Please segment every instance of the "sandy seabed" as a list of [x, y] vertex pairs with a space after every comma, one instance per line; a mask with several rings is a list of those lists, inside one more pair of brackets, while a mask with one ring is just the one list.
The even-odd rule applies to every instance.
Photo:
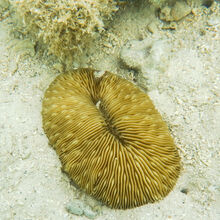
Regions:
[[[19, 43], [10, 35], [11, 23], [10, 15], [0, 21], [0, 219], [88, 219], [84, 215], [78, 216], [68, 213], [66, 206], [74, 200], [80, 200], [85, 206], [90, 206], [98, 212], [96, 220], [152, 220], [157, 219], [190, 220], [194, 219], [203, 220], [215, 220], [220, 219], [220, 172], [219, 163], [220, 151], [219, 147], [220, 139], [220, 107], [219, 103], [220, 81], [220, 16], [219, 3], [215, 2], [213, 6], [208, 9], [204, 7], [198, 8], [190, 15], [179, 22], [175, 30], [161, 28], [163, 24], [148, 7], [129, 6], [118, 12], [111, 24], [111, 28], [101, 36], [89, 51], [86, 58], [82, 58], [81, 65], [103, 70], [107, 70], [124, 75], [138, 74], [140, 70], [132, 70], [122, 63], [120, 59], [120, 49], [129, 40], [156, 39], [165, 39], [170, 48], [166, 50], [166, 58], [164, 64], [160, 64], [160, 69], [153, 69], [152, 73], [156, 75], [141, 78], [141, 72], [138, 81], [147, 86], [149, 95], [167, 123], [178, 147], [182, 160], [183, 169], [174, 190], [163, 200], [154, 204], [148, 204], [141, 207], [129, 210], [113, 210], [99, 204], [75, 187], [61, 170], [61, 164], [55, 152], [50, 146], [42, 128], [41, 113], [41, 105], [44, 91], [59, 72], [53, 62], [45, 55], [41, 57], [34, 54], [30, 47], [22, 51], [15, 46]], [[147, 31], [147, 25], [153, 20], [158, 27], [153, 34]]]

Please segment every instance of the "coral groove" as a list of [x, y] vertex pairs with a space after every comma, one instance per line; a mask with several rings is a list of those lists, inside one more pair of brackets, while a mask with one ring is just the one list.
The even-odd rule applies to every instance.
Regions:
[[95, 77], [95, 70], [87, 69], [79, 69], [72, 72], [60, 75], [54, 80], [45, 93], [42, 112], [43, 122], [43, 127], [48, 138], [58, 154], [63, 166], [63, 170], [69, 175], [72, 180], [88, 193], [109, 206], [113, 208], [123, 209], [136, 207], [150, 202], [154, 202], [163, 198], [171, 191], [175, 184], [179, 175], [180, 169], [180, 159], [176, 147], [165, 123], [147, 95], [130, 82], [111, 73], [106, 72], [100, 77]]

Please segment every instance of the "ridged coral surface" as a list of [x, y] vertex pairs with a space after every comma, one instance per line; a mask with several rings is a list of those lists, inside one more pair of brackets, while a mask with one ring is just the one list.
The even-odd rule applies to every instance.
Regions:
[[161, 199], [167, 195], [173, 188], [179, 175], [180, 169], [180, 159], [176, 147], [165, 123], [147, 95], [130, 82], [111, 73], [106, 72], [101, 76], [96, 76], [97, 71], [88, 69], [79, 69], [68, 73], [59, 75], [51, 84], [45, 93], [42, 112], [43, 122], [43, 127], [51, 145], [54, 147], [62, 163], [63, 169], [70, 177], [73, 181], [88, 193], [112, 208], [118, 208], [123, 209], [136, 207], [150, 202], [151, 203]]

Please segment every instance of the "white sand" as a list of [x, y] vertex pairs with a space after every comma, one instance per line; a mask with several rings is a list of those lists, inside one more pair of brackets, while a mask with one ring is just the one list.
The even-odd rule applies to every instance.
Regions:
[[[99, 39], [90, 52], [89, 57], [81, 62], [86, 66], [125, 74], [129, 72], [119, 59], [120, 48], [127, 40], [148, 38], [155, 39], [162, 38], [168, 41], [170, 49], [167, 53], [167, 58], [158, 76], [149, 76], [149, 85], [144, 78], [142, 83], [149, 86], [149, 95], [168, 124], [177, 145], [182, 158], [183, 170], [175, 188], [165, 199], [160, 202], [125, 211], [121, 210], [112, 210], [104, 206], [100, 206], [100, 213], [95, 219], [117, 220], [142, 220], [167, 219], [180, 220], [203, 219], [215, 220], [220, 219], [220, 175], [219, 170], [220, 116], [219, 95], [220, 81], [219, 77], [220, 69], [220, 16], [219, 3], [216, 2], [214, 8], [197, 10], [198, 16], [190, 15], [182, 21], [178, 23], [175, 31], [158, 29], [158, 32], [153, 35], [146, 31], [146, 26], [151, 19], [156, 21], [159, 27], [162, 23], [146, 8], [140, 9], [136, 6], [125, 9], [119, 12], [112, 23], [112, 28]], [[32, 53], [27, 50], [22, 52], [15, 49], [14, 40], [9, 33], [11, 26], [9, 17], [0, 22], [0, 219], [86, 219], [88, 218], [72, 215], [66, 211], [66, 205], [75, 198], [86, 204], [96, 203], [82, 192], [71, 184], [66, 175], [62, 173], [60, 161], [52, 148], [48, 145], [48, 141], [42, 129], [41, 116], [41, 102], [45, 90], [58, 73], [53, 67], [49, 60], [41, 59], [36, 56], [28, 56]], [[187, 194], [180, 191], [187, 190]]]

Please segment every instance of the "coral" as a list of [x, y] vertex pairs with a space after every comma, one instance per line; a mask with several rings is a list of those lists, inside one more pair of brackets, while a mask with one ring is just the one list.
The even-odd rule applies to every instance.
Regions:
[[45, 1], [39, 0], [20, 0], [22, 1], [17, 1], [15, 7], [20, 18], [24, 23], [24, 32], [26, 31], [32, 35], [38, 40], [43, 41], [49, 47], [49, 51], [63, 59], [74, 56], [80, 52], [94, 36], [99, 31], [103, 30], [104, 24], [104, 20], [110, 18], [113, 12], [117, 10], [116, 3], [112, 0], [64, 0], [60, 1], [52, 0]]
[[175, 184], [179, 175], [180, 169], [180, 158], [172, 138], [169, 133], [167, 126], [153, 104], [149, 97], [132, 83], [113, 74], [108, 72], [99, 72], [89, 69], [79, 69], [68, 73], [59, 75], [51, 84], [45, 93], [42, 109], [43, 125], [44, 130], [51, 144], [55, 149], [62, 163], [63, 169], [71, 178], [78, 185], [88, 193], [109, 206], [113, 208], [127, 209], [139, 206], [150, 202], [154, 202], [163, 198], [171, 191]]

